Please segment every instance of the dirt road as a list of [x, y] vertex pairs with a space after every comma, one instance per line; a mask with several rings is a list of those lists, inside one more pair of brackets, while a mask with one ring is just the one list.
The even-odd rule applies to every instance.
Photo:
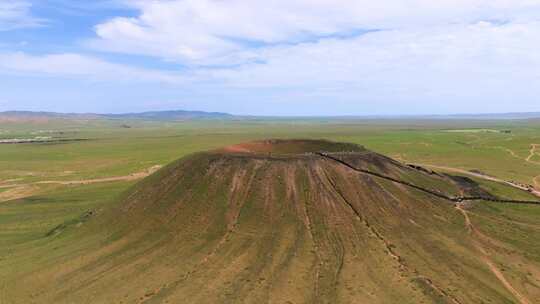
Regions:
[[0, 185], [0, 189], [8, 189], [0, 193], [0, 203], [12, 200], [28, 197], [37, 193], [40, 189], [39, 185], [83, 185], [108, 182], [125, 181], [131, 181], [141, 179], [152, 174], [161, 168], [161, 165], [155, 165], [143, 171], [133, 173], [129, 175], [104, 178], [80, 180], [62, 181], [48, 180], [25, 184], [6, 184]]
[[[529, 189], [523, 186], [495, 177], [483, 174], [462, 169], [449, 167], [445, 166], [432, 165], [424, 164], [414, 164], [416, 165], [424, 167], [436, 169], [440, 169], [446, 171], [458, 173], [475, 177], [507, 185], [524, 191], [529, 191]], [[533, 189], [530, 193], [534, 194], [535, 196], [540, 197], [540, 190]], [[535, 177], [535, 183], [540, 182], [540, 180], [536, 181], [540, 176]]]
[[79, 180], [67, 181], [53, 181], [55, 180], [47, 181], [39, 181], [34, 184], [56, 184], [65, 185], [86, 184], [90, 184], [107, 182], [122, 181], [130, 181], [140, 179], [145, 177], [155, 172], [163, 166], [157, 165], [144, 171], [133, 173], [129, 175], [123, 176], [112, 177], [95, 179]]

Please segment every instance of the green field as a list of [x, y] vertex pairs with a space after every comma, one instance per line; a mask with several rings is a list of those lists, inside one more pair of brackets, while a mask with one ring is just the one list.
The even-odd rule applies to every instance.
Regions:
[[[7, 123], [0, 126], [0, 139], [19, 138], [31, 138], [42, 133], [64, 141], [46, 143], [0, 144], [0, 303], [20, 303], [13, 282], [30, 273], [47, 267], [63, 254], [63, 247], [73, 241], [61, 235], [59, 240], [52, 242], [50, 238], [65, 227], [79, 225], [84, 222], [84, 214], [89, 211], [98, 212], [111, 204], [140, 179], [123, 178], [158, 165], [163, 166], [189, 154], [259, 139], [278, 138], [324, 139], [358, 144], [402, 162], [443, 167], [441, 171], [474, 170], [501, 179], [532, 185], [540, 190], [540, 121], [484, 121], [330, 120], [300, 119], [295, 120], [209, 121], [185, 122], [100, 121], [77, 122], [66, 121], [26, 124]], [[540, 207], [499, 205], [483, 203], [468, 211], [471, 219], [486, 235], [495, 236], [513, 245], [533, 261], [540, 263], [539, 232]], [[476, 179], [496, 195], [518, 198], [530, 198], [529, 194], [492, 182]], [[528, 281], [527, 275], [519, 272], [520, 266], [511, 266], [508, 271], [515, 280]], [[521, 225], [507, 224], [515, 220]], [[516, 265], [524, 261], [516, 257]], [[537, 286], [540, 282], [528, 282]], [[41, 303], [37, 297], [34, 303]], [[501, 215], [494, 219], [493, 214]]]

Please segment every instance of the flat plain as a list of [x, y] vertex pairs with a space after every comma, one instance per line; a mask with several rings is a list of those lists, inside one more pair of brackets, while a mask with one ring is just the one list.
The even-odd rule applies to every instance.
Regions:
[[[63, 234], [64, 229], [85, 229], [86, 217], [108, 208], [145, 177], [176, 160], [196, 152], [206, 151], [246, 142], [271, 138], [292, 139], [321, 139], [357, 144], [406, 164], [414, 164], [437, 171], [467, 176], [498, 196], [519, 199], [531, 199], [531, 194], [498, 182], [480, 177], [474, 174], [540, 189], [540, 121], [529, 120], [363, 120], [283, 119], [279, 120], [264, 120], [160, 122], [101, 120], [97, 121], [57, 121], [26, 123], [3, 123], [0, 127], [0, 139], [48, 137], [42, 142], [0, 144], [0, 303], [28, 303], [29, 296], [34, 303], [43, 303], [45, 289], [29, 291], [33, 286], [21, 283], [34, 274], [43, 274], [45, 270], [74, 252], [96, 249], [102, 240], [92, 238], [96, 231], [85, 231], [89, 244], [73, 246], [73, 234]], [[479, 202], [464, 210], [456, 210], [448, 225], [460, 226], [463, 240], [478, 236], [477, 246], [496, 243], [486, 255], [488, 270], [477, 270], [481, 274], [477, 279], [492, 282], [481, 285], [479, 294], [492, 295], [493, 303], [532, 303], [540, 298], [540, 273], [536, 273], [540, 264], [540, 207], [532, 205], [519, 205]], [[435, 250], [423, 249], [432, 256], [430, 261], [450, 258], [447, 253]], [[147, 291], [133, 290], [134, 297], [144, 302]], [[474, 299], [474, 292], [468, 292], [463, 298]], [[434, 295], [433, 302], [446, 303]], [[454, 246], [449, 239], [443, 239], [447, 246]], [[455, 292], [445, 289], [442, 294]]]

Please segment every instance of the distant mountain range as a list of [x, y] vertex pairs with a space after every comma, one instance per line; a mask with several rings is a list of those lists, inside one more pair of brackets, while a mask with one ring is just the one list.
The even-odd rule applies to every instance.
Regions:
[[502, 113], [457, 114], [439, 115], [395, 115], [335, 116], [298, 116], [294, 117], [280, 116], [237, 116], [232, 114], [220, 112], [191, 111], [181, 110], [172, 110], [170, 111], [154, 111], [135, 113], [111, 114], [85, 113], [68, 113], [46, 112], [18, 111], [12, 111], [0, 112], [0, 122], [43, 122], [60, 119], [67, 120], [132, 120], [155, 121], [173, 121], [196, 120], [226, 120], [230, 119], [267, 120], [277, 119], [282, 120], [328, 119], [335, 120], [362, 120], [385, 119], [412, 120], [457, 120], [461, 119], [466, 120], [521, 120], [540, 119], [540, 112]]
[[217, 112], [193, 111], [176, 110], [172, 111], [154, 111], [138, 113], [112, 114], [106, 114], [100, 115], [105, 118], [115, 119], [134, 119], [157, 120], [174, 120], [197, 119], [227, 119], [232, 118], [235, 116], [227, 113]]
[[190, 111], [177, 110], [172, 111], [156, 111], [136, 113], [112, 114], [80, 113], [67, 113], [45, 112], [19, 111], [14, 111], [0, 112], [0, 122], [37, 121], [45, 121], [58, 119], [73, 120], [91, 120], [108, 119], [131, 120], [179, 121], [186, 120], [223, 119], [230, 119], [236, 117], [230, 114], [218, 112]]

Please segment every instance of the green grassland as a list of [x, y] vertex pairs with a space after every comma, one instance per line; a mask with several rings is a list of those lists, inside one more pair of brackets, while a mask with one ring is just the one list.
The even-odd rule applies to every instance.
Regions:
[[[129, 130], [121, 127], [125, 122], [104, 122], [102, 126], [95, 122], [74, 126], [66, 122], [62, 124], [23, 126], [14, 125], [0, 126], [0, 130], [10, 130], [19, 137], [27, 135], [40, 129], [64, 133], [55, 136], [66, 139], [86, 139], [74, 142], [0, 145], [0, 179], [22, 178], [26, 180], [41, 180], [45, 177], [58, 178], [93, 178], [126, 174], [158, 164], [165, 164], [189, 153], [257, 139], [274, 138], [320, 138], [359, 144], [369, 149], [404, 161], [479, 170], [500, 177], [530, 183], [537, 174], [540, 163], [535, 163], [540, 154], [531, 158], [532, 163], [525, 161], [529, 154], [531, 144], [540, 143], [540, 123], [512, 122], [412, 121], [350, 121], [320, 121], [305, 120], [301, 121], [245, 121], [153, 123], [147, 122], [131, 122]], [[482, 127], [497, 130], [511, 130], [513, 133], [481, 132], [447, 132], [453, 128], [461, 130], [468, 125], [473, 129]]]
[[[540, 190], [540, 170], [540, 150], [531, 150], [533, 144], [540, 144], [540, 121], [482, 121], [332, 120], [301, 119], [293, 120], [210, 121], [182, 122], [107, 121], [57, 121], [30, 124], [10, 123], [0, 125], [0, 139], [46, 136], [70, 141], [44, 143], [0, 144], [0, 304], [15, 301], [17, 292], [8, 283], [25, 274], [47, 266], [63, 254], [63, 247], [73, 243], [69, 235], [51, 242], [51, 236], [68, 226], [87, 230], [83, 224], [86, 211], [99, 212], [112, 204], [138, 181], [134, 180], [67, 185], [38, 183], [45, 181], [78, 181], [123, 176], [142, 171], [156, 165], [166, 165], [184, 156], [194, 153], [259, 139], [278, 138], [310, 138], [355, 143], [403, 162], [439, 166], [465, 170], [476, 170], [498, 178], [534, 185]], [[523, 290], [540, 284], [534, 279], [538, 274], [527, 273], [525, 256], [535, 263], [540, 263], [540, 240], [537, 236], [540, 231], [540, 207], [528, 206], [498, 205], [486, 202], [475, 205], [469, 212], [471, 220], [488, 236], [506, 242], [510, 247], [493, 254], [495, 261], [505, 262], [504, 250], [514, 251], [515, 259], [504, 265], [513, 282], [521, 282], [518, 289]], [[529, 200], [529, 194], [497, 183], [474, 179], [495, 195]], [[90, 246], [98, 247], [103, 240], [89, 238]], [[502, 291], [491, 290], [493, 294], [504, 293], [500, 298], [513, 299]], [[462, 225], [464, 221], [455, 219], [452, 223]], [[477, 270], [491, 280], [485, 271]]]

